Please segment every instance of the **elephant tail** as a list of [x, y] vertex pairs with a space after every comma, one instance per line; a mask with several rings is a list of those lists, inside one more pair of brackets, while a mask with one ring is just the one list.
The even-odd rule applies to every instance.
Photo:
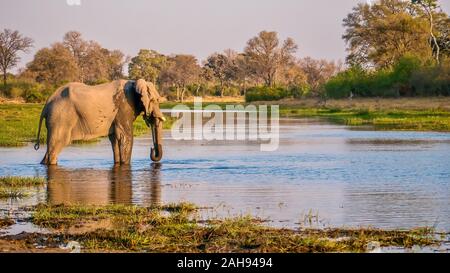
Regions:
[[39, 150], [40, 146], [40, 135], [42, 124], [43, 119], [46, 118], [47, 104], [46, 104], [43, 109], [41, 113], [39, 124], [37, 136], [36, 142], [34, 146], [34, 148], [36, 151]]

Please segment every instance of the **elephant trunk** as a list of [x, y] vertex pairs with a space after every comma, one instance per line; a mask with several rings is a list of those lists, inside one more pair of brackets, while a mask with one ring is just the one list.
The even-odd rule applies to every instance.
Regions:
[[157, 119], [156, 120], [152, 125], [151, 124], [153, 143], [153, 148], [151, 148], [151, 154], [150, 156], [152, 161], [157, 162], [158, 162], [162, 159], [163, 153], [162, 146], [162, 142], [163, 124], [161, 120]]

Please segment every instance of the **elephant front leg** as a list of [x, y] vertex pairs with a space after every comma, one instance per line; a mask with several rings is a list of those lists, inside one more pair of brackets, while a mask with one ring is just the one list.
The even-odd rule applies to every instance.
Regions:
[[122, 164], [129, 165], [131, 160], [132, 149], [133, 143], [133, 135], [131, 134], [127, 134], [122, 136], [119, 140], [119, 144], [120, 162]]
[[119, 142], [115, 134], [111, 134], [110, 136], [109, 134], [109, 139], [111, 143], [113, 152], [114, 160], [114, 164], [119, 164], [120, 162], [120, 161]]

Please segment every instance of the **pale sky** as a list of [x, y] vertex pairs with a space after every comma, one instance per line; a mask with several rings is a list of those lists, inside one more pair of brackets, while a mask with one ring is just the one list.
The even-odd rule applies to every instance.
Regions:
[[[242, 52], [247, 41], [262, 30], [277, 31], [282, 39], [292, 37], [299, 46], [298, 57], [308, 56], [336, 60], [345, 58], [345, 44], [341, 37], [343, 33], [342, 20], [358, 2], [367, 2], [363, 0], [0, 0], [0, 30], [11, 28], [35, 40], [34, 47], [29, 54], [21, 54], [22, 58], [21, 66], [32, 60], [34, 53], [39, 49], [60, 40], [68, 30], [79, 30], [87, 40], [95, 40], [108, 49], [119, 49], [127, 55], [135, 56], [141, 48], [153, 49], [165, 54], [193, 54], [202, 62], [209, 54], [229, 48]], [[441, 5], [446, 13], [450, 12], [450, 0], [441, 0]]]

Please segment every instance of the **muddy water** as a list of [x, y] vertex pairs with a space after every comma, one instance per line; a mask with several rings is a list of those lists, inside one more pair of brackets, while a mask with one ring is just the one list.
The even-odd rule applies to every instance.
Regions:
[[0, 148], [0, 176], [9, 175], [41, 176], [49, 178], [47, 186], [28, 199], [0, 201], [1, 211], [14, 211], [18, 207], [40, 202], [105, 204], [110, 203], [130, 203], [142, 205], [187, 201], [209, 208], [202, 211], [202, 217], [222, 217], [249, 213], [268, 220], [268, 225], [294, 227], [300, 225], [337, 226], [371, 226], [383, 228], [408, 228], [420, 226], [435, 226], [441, 230], [450, 231], [450, 133], [355, 130], [345, 126], [330, 124], [324, 121], [307, 119], [281, 119], [280, 124], [280, 148], [274, 152], [260, 152], [260, 144], [255, 142], [205, 141], [174, 141], [166, 131], [164, 160], [159, 164], [151, 164], [149, 157], [150, 135], [135, 139], [132, 162], [131, 167], [114, 167], [109, 141], [105, 139], [96, 144], [69, 146], [60, 155], [59, 166], [48, 168], [38, 164], [46, 148], [35, 153], [31, 146], [20, 148]]

